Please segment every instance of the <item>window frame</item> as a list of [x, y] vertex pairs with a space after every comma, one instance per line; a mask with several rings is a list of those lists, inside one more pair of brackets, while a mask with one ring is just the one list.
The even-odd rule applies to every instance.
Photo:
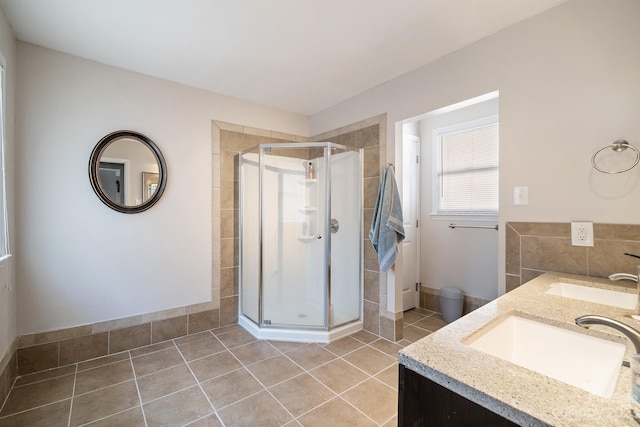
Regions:
[[11, 256], [10, 244], [9, 223], [7, 196], [6, 173], [6, 114], [6, 60], [0, 52], [0, 210], [1, 208], [0, 217], [0, 266], [3, 266]]
[[[499, 115], [495, 114], [476, 119], [459, 122], [454, 124], [433, 129], [432, 134], [432, 189], [431, 219], [438, 219], [447, 220], [451, 219], [467, 221], [497, 221], [499, 214], [499, 203], [496, 212], [480, 211], [464, 211], [458, 212], [452, 211], [440, 210], [440, 194], [438, 170], [438, 164], [441, 158], [441, 143], [443, 135], [465, 131], [496, 124], [499, 129]], [[499, 180], [496, 192], [499, 198]], [[499, 157], [498, 159], [497, 170], [499, 175]], [[498, 138], [498, 150], [499, 148], [499, 136]]]

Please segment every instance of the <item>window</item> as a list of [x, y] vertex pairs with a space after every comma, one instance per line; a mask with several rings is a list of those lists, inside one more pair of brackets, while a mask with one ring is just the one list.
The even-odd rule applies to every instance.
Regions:
[[0, 54], [0, 261], [10, 257], [9, 244], [8, 220], [7, 209], [6, 193], [5, 160], [5, 87], [5, 64], [4, 59]]
[[495, 217], [498, 213], [498, 170], [499, 125], [497, 116], [487, 118], [434, 130], [434, 162], [433, 215], [460, 215], [478, 217]]

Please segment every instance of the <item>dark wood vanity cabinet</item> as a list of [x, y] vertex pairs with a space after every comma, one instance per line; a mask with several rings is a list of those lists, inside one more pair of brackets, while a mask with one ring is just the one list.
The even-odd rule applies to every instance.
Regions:
[[516, 424], [424, 377], [399, 364], [398, 426], [405, 427], [440, 426], [453, 427], [486, 426], [497, 427], [518, 426]]

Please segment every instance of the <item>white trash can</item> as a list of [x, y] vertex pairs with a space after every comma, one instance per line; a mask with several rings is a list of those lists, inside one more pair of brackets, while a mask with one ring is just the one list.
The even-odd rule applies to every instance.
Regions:
[[442, 316], [445, 322], [450, 323], [456, 320], [462, 316], [464, 296], [462, 290], [452, 287], [440, 289], [439, 298]]

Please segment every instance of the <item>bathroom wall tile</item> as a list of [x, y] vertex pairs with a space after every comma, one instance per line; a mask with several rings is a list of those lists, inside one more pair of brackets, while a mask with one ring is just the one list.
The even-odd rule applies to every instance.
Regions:
[[239, 291], [239, 284], [238, 280], [239, 268], [237, 267], [229, 267], [227, 268], [221, 268], [220, 271], [221, 281], [220, 296], [225, 297], [234, 295], [238, 295]]
[[504, 277], [506, 277], [506, 292], [509, 292], [520, 286], [520, 275], [514, 275], [508, 274]]
[[168, 319], [181, 316], [185, 314], [185, 308], [183, 305], [182, 307], [178, 307], [146, 314], [143, 315], [143, 323], [151, 322]]
[[589, 260], [589, 275], [599, 277], [607, 277], [612, 274], [617, 273], [624, 273], [637, 274], [637, 267], [640, 261], [633, 257], [625, 256], [624, 253], [630, 253], [640, 255], [640, 242], [636, 241], [622, 240], [613, 240], [595, 239], [594, 246], [588, 248]]
[[374, 249], [369, 240], [367, 239], [364, 243], [364, 269], [374, 271], [379, 271], [379, 267], [377, 254]]
[[358, 148], [366, 148], [376, 146], [380, 146], [381, 142], [380, 138], [381, 130], [380, 126], [377, 124], [375, 125], [369, 126], [359, 130], [356, 133], [357, 143]]
[[185, 306], [185, 309], [184, 314], [191, 315], [189, 314], [194, 314], [210, 310], [216, 309], [219, 307], [216, 307], [212, 301], [207, 301], [207, 302], [195, 304], [187, 306]]
[[238, 172], [237, 163], [238, 162], [237, 151], [222, 151], [220, 158], [220, 171], [222, 182], [231, 180], [235, 181], [239, 180], [239, 176]]
[[220, 297], [220, 326], [230, 325], [238, 322], [238, 296], [234, 296], [230, 297]]
[[374, 176], [369, 178], [365, 178], [363, 181], [363, 187], [364, 191], [363, 200], [363, 208], [374, 208], [377, 197], [380, 179], [379, 176]]
[[364, 284], [364, 299], [368, 300], [375, 303], [379, 303], [380, 281], [380, 275], [378, 272], [369, 270], [364, 270], [363, 274]]
[[465, 294], [463, 304], [463, 315], [467, 314], [475, 310], [488, 303], [490, 301], [484, 299], [471, 296]]
[[395, 322], [395, 329], [396, 327], [395, 334], [395, 342], [398, 342], [403, 339], [404, 321], [403, 319], [397, 319]]
[[10, 386], [8, 386], [8, 377], [5, 369], [0, 372], [0, 408], [1, 408], [9, 392], [10, 388]]
[[220, 326], [220, 313], [219, 309], [215, 309], [192, 314], [188, 315], [188, 333], [191, 334], [207, 330], [216, 328]]
[[550, 223], [528, 222], [509, 222], [510, 226], [519, 234], [522, 236], [557, 237], [563, 237], [570, 238], [570, 223]]
[[365, 208], [367, 209], [363, 209], [363, 232], [362, 236], [366, 242], [370, 242], [369, 241], [368, 237], [371, 226], [374, 210], [373, 208]]
[[380, 331], [379, 320], [379, 304], [374, 303], [365, 300], [363, 303], [363, 329], [374, 334], [379, 335]]
[[105, 332], [113, 330], [118, 329], [139, 325], [143, 323], [143, 315], [132, 316], [103, 322], [95, 323], [93, 325], [91, 333], [96, 333]]
[[118, 353], [122, 351], [144, 346], [151, 344], [151, 323], [145, 323], [145, 324], [119, 329], [113, 330], [109, 332], [109, 353]]
[[540, 237], [521, 236], [521, 250], [522, 268], [534, 269], [546, 271], [558, 271], [576, 274], [587, 274], [587, 251], [586, 247], [580, 247], [572, 246], [570, 238]]
[[263, 137], [271, 137], [272, 135], [272, 131], [263, 129], [244, 126], [243, 129], [243, 133], [248, 134], [246, 135], [251, 135]]
[[594, 238], [597, 239], [623, 240], [630, 241], [640, 241], [640, 225], [634, 224], [601, 224], [593, 223], [594, 233]]
[[368, 178], [378, 176], [380, 175], [380, 156], [379, 147], [375, 146], [364, 149], [364, 163], [363, 177]]
[[48, 369], [54, 368], [59, 366], [59, 342], [42, 344], [18, 349], [18, 374], [23, 375]]
[[239, 243], [239, 239], [235, 238], [224, 238], [220, 240], [221, 242], [220, 268], [224, 268], [233, 267], [238, 265], [238, 254], [236, 248]]
[[505, 239], [506, 261], [505, 269], [507, 274], [513, 274], [520, 275], [520, 236], [510, 223], [505, 223]]
[[526, 269], [522, 269], [521, 272], [521, 284], [523, 284], [545, 273], [545, 271], [535, 270]]
[[60, 366], [78, 362], [106, 355], [108, 354], [108, 333], [106, 332], [95, 334], [63, 341], [60, 342]]
[[220, 121], [215, 120], [215, 124], [219, 127], [221, 135], [221, 141], [225, 141], [228, 137], [226, 138], [222, 138], [222, 135], [230, 132], [233, 133], [240, 133], [244, 132], [244, 128], [243, 126], [238, 124]]
[[396, 331], [396, 323], [395, 321], [384, 316], [379, 316], [379, 335], [383, 338], [390, 341], [395, 342], [397, 337], [395, 335]]
[[223, 209], [221, 210], [220, 227], [220, 238], [230, 238], [239, 236], [238, 229], [239, 225], [238, 221], [239, 209]]
[[222, 180], [222, 184], [220, 190], [220, 209], [235, 209], [238, 207], [236, 203], [238, 199], [238, 181], [234, 181], [223, 176]]
[[343, 145], [350, 147], [361, 148], [356, 145], [357, 144], [356, 137], [356, 133], [357, 132], [353, 131], [351, 132], [343, 133], [338, 135], [337, 138], [337, 143]]
[[152, 342], [155, 343], [183, 336], [187, 334], [187, 315], [178, 317], [152, 322], [151, 329], [152, 335]]
[[92, 325], [84, 325], [77, 327], [64, 329], [41, 333], [32, 334], [21, 336], [18, 343], [19, 347], [24, 347], [39, 344], [50, 343], [60, 341], [60, 340], [73, 338], [91, 334], [92, 330]]

